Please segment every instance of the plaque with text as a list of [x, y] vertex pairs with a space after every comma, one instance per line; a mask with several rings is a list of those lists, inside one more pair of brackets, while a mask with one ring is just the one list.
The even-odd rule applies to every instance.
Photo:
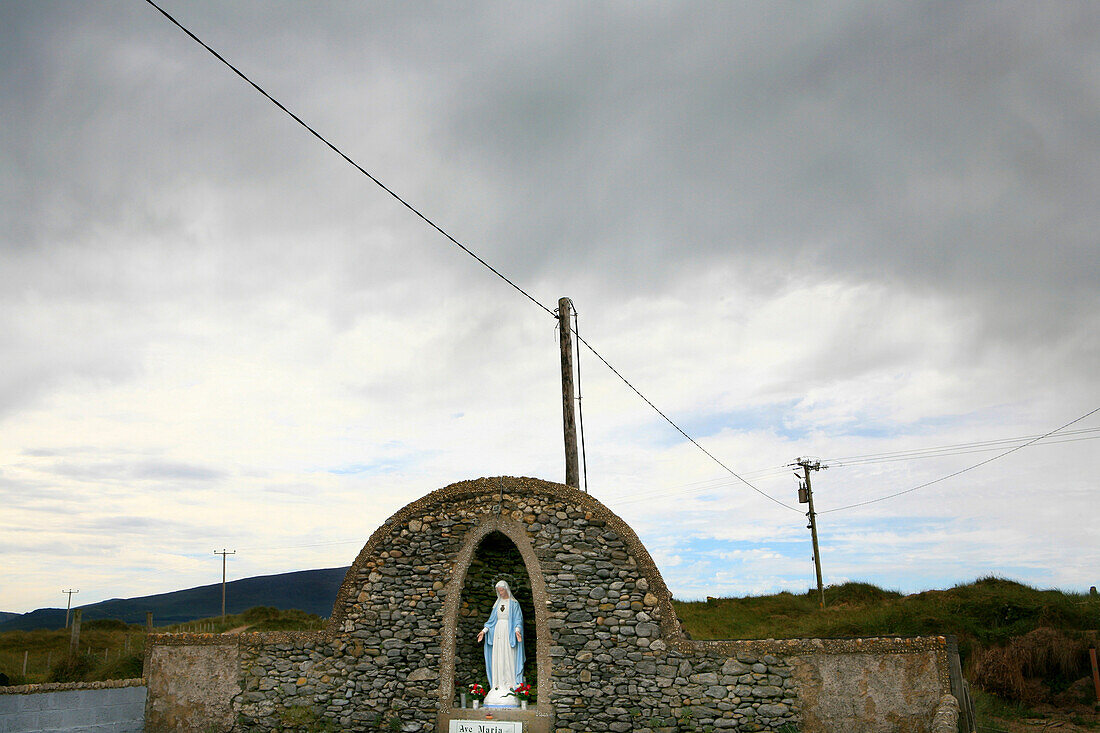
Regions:
[[449, 733], [522, 733], [522, 722], [482, 720], [451, 720], [449, 726]]

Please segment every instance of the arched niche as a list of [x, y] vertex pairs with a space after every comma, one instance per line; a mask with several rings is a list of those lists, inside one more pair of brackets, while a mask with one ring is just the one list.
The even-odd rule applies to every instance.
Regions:
[[[439, 697], [440, 711], [446, 713], [453, 710], [463, 685], [476, 681], [485, 681], [480, 645], [473, 647], [465, 637], [478, 632], [491, 606], [487, 603], [480, 608], [477, 599], [485, 593], [482, 587], [467, 587], [468, 580], [483, 583], [487, 575], [480, 571], [479, 564], [486, 559], [517, 554], [522, 564], [507, 573], [525, 581], [516, 595], [524, 611], [525, 633], [530, 629], [526, 650], [528, 662], [525, 668], [526, 682], [535, 684], [538, 694], [535, 710], [548, 715], [551, 709], [550, 639], [547, 618], [548, 595], [545, 581], [539, 563], [524, 527], [517, 522], [499, 515], [490, 515], [467, 533], [457, 557], [452, 577], [446, 588]], [[522, 596], [529, 589], [529, 605]]]
[[494, 531], [485, 535], [475, 550], [468, 568], [458, 612], [456, 628], [455, 679], [456, 693], [473, 682], [485, 683], [483, 644], [477, 641], [477, 636], [497, 598], [495, 583], [500, 580], [506, 581], [523, 611], [523, 636], [526, 649], [530, 651], [524, 666], [525, 681], [533, 684], [537, 676], [536, 648], [538, 636], [530, 577], [518, 547], [503, 533]]

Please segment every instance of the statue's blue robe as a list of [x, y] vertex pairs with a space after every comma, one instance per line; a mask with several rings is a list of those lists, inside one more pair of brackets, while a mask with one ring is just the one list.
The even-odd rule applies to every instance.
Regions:
[[[516, 679], [512, 686], [516, 686], [524, 682], [524, 676], [523, 669], [525, 661], [525, 652], [523, 642], [517, 642], [515, 633], [518, 629], [522, 636], [523, 624], [522, 612], [518, 602], [514, 598], [510, 600], [511, 629], [508, 637], [515, 656]], [[490, 680], [492, 680], [492, 648], [495, 628], [498, 621], [499, 610], [499, 604], [494, 601], [493, 610], [489, 619], [485, 624], [486, 634], [484, 646], [484, 654], [486, 669]]]

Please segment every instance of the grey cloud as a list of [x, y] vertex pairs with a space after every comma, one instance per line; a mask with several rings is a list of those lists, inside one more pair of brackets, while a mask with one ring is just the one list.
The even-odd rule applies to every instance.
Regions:
[[[496, 240], [528, 245], [505, 259], [512, 268], [567, 267], [567, 258], [596, 265], [614, 285], [646, 287], [674, 273], [691, 280], [704, 262], [758, 262], [819, 276], [877, 280], [904, 289], [931, 290], [970, 302], [992, 321], [1009, 321], [998, 335], [1044, 338], [1071, 330], [1094, 311], [1100, 275], [1095, 239], [1100, 181], [1094, 157], [1099, 96], [1091, 77], [1099, 19], [1083, 6], [933, 6], [875, 5], [819, 30], [770, 19], [747, 26], [776, 44], [777, 52], [742, 58], [741, 6], [726, 6], [688, 34], [680, 23], [645, 28], [637, 48], [625, 48], [622, 34], [585, 45], [582, 33], [536, 45], [529, 54], [555, 73], [532, 79], [527, 65], [501, 65], [496, 81], [479, 76], [464, 89], [463, 137], [451, 139], [455, 149], [476, 145], [467, 162], [491, 161], [479, 177], [498, 180], [534, 210], [503, 207]], [[1037, 315], [1046, 329], [1019, 329], [1018, 319]], [[555, 100], [549, 109], [531, 113], [530, 99]]]
[[193, 528], [179, 522], [150, 517], [126, 515], [109, 515], [79, 523], [74, 529], [78, 531], [85, 531], [95, 533], [143, 533], [154, 532], [175, 536], [188, 533]]
[[4, 342], [6, 366], [4, 376], [0, 380], [0, 418], [36, 401], [41, 395], [55, 388], [80, 382], [94, 384], [111, 384], [130, 378], [139, 370], [133, 359], [133, 344], [124, 336], [106, 334], [100, 339], [88, 334], [74, 324], [58, 324], [58, 332], [52, 333], [47, 330], [54, 324], [44, 324], [45, 332], [32, 333], [23, 328], [28, 322], [14, 323], [0, 322], [0, 341]]
[[98, 462], [59, 461], [48, 465], [38, 467], [39, 471], [49, 474], [86, 481], [147, 481], [170, 482], [197, 482], [202, 483], [213, 482], [224, 478], [227, 474], [223, 471], [202, 465], [150, 460], [149, 461], [127, 462], [114, 461]]
[[[740, 6], [670, 8], [565, 4], [521, 14], [507, 4], [484, 4], [461, 14], [443, 6], [304, 9], [288, 4], [252, 8], [189, 3], [177, 13], [394, 185], [518, 279], [533, 285], [570, 267], [598, 276], [608, 299], [643, 287], [664, 287], [721, 263], [735, 270], [808, 270], [836, 277], [876, 280], [972, 300], [1001, 332], [1045, 338], [1073, 329], [1094, 305], [1100, 271], [1095, 252], [1098, 134], [1094, 124], [1100, 98], [1091, 77], [1100, 20], [1083, 5], [916, 6], [901, 4], [843, 4], [788, 12]], [[31, 79], [88, 113], [68, 143], [53, 134], [48, 149], [17, 142], [23, 169], [57, 168], [64, 158], [72, 201], [61, 209], [125, 217], [112, 225], [144, 232], [159, 218], [164, 236], [176, 241], [197, 213], [220, 208], [230, 232], [290, 230], [315, 239], [320, 228], [344, 243], [320, 252], [340, 262], [362, 262], [345, 288], [402, 277], [387, 250], [363, 260], [350, 253], [374, 246], [351, 233], [372, 218], [398, 224], [410, 239], [401, 256], [433, 272], [457, 269], [480, 291], [492, 287], [450, 256], [449, 246], [406, 217], [165, 22], [126, 3], [83, 8], [79, 32], [55, 15], [51, 35], [79, 37], [79, 45], [22, 43], [36, 63], [16, 92], [37, 99], [17, 129], [72, 128]], [[263, 290], [286, 278], [289, 254], [251, 240], [224, 263], [230, 275], [216, 295]], [[53, 221], [44, 192], [18, 208], [42, 214], [18, 220]], [[295, 275], [318, 271], [319, 262], [295, 259]], [[204, 259], [216, 257], [193, 241], [179, 245]], [[91, 104], [97, 93], [117, 104]]]

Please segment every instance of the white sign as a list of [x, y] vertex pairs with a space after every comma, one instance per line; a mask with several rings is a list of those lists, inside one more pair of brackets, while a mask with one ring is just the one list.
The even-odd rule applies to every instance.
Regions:
[[469, 720], [450, 720], [449, 733], [522, 733], [522, 722], [483, 720], [479, 721]]

